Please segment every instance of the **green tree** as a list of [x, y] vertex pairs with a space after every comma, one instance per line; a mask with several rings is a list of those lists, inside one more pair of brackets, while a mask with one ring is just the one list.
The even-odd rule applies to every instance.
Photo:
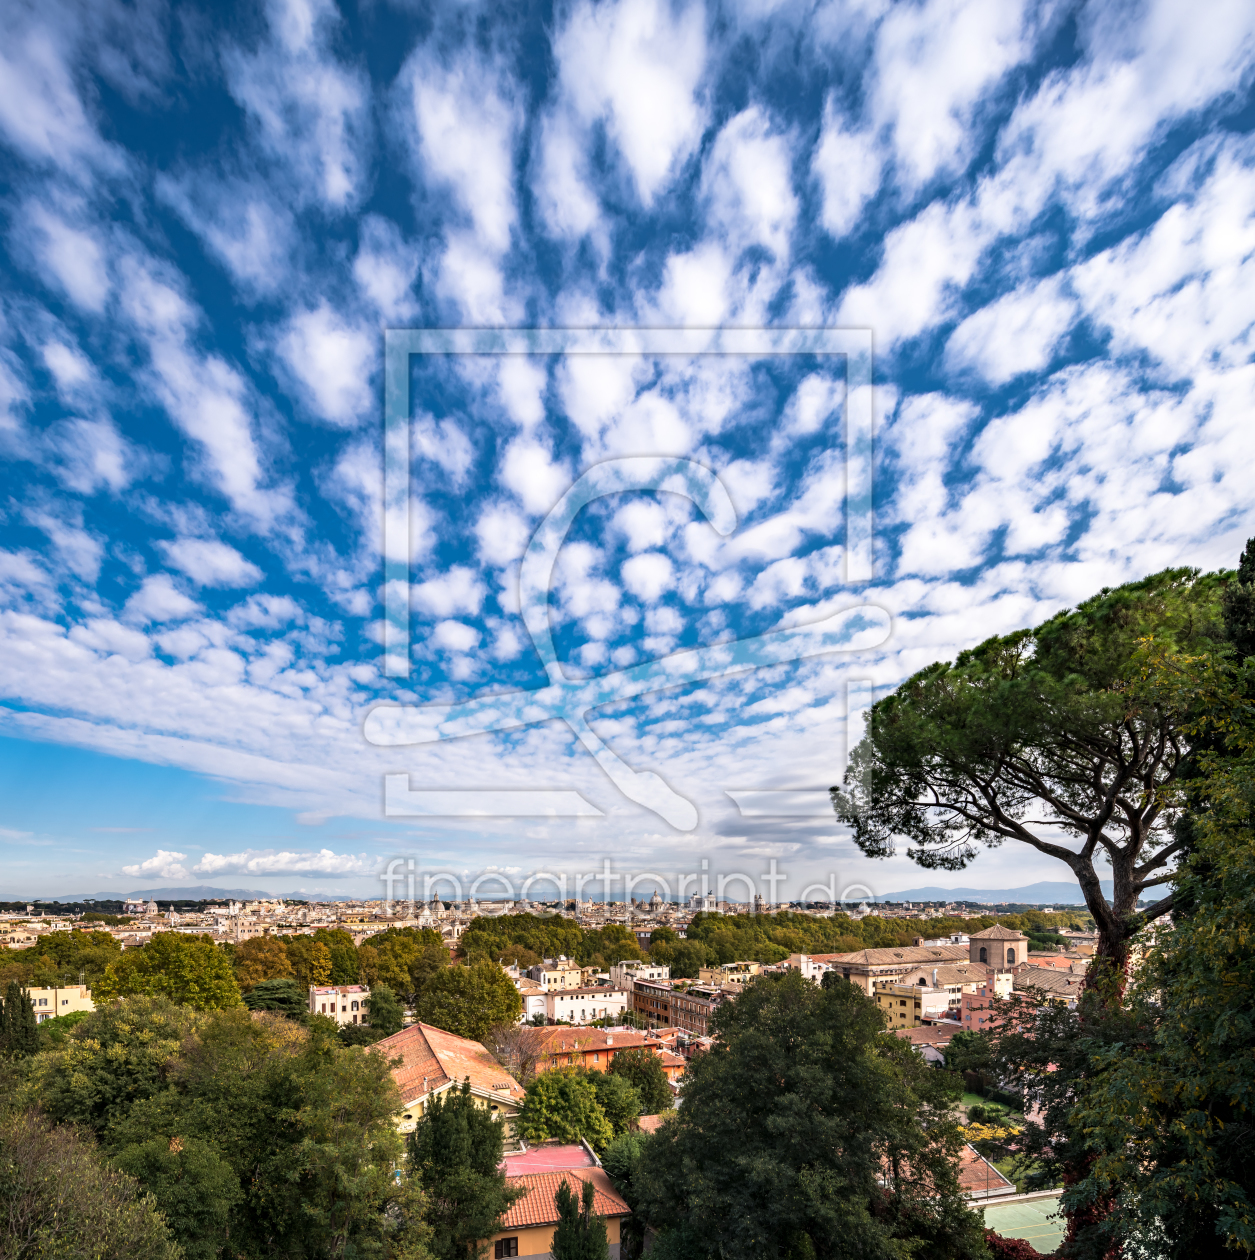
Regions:
[[794, 972], [759, 977], [714, 1015], [715, 1045], [691, 1063], [682, 1106], [645, 1145], [638, 1175], [644, 1212], [653, 1228], [681, 1237], [691, 1257], [719, 1256], [725, 1260], [781, 1260], [785, 1257], [929, 1258], [986, 1256], [979, 1219], [967, 1206], [956, 1178], [956, 1158], [962, 1139], [950, 1112], [959, 1092], [951, 1074], [931, 1070], [905, 1041], [883, 1035], [884, 1016], [855, 986], [845, 984], [823, 989]]
[[[1091, 1228], [1093, 1250], [1126, 1243], [1134, 1251], [1179, 1260], [1226, 1249], [1255, 1252], [1255, 937], [1250, 930], [1255, 918], [1255, 711], [1255, 660], [1232, 681], [1182, 657], [1166, 656], [1156, 663], [1195, 695], [1199, 731], [1217, 735], [1188, 788], [1197, 823], [1192, 852], [1177, 874], [1176, 884], [1186, 895], [1192, 910], [1156, 936], [1133, 989], [1131, 1008], [1145, 1013], [1117, 1042], [1092, 1048], [1086, 1084], [1071, 1122], [1074, 1140], [1084, 1142], [1091, 1159], [1087, 1175], [1064, 1197], [1076, 1214], [1094, 1203], [1110, 1203], [1114, 1211]], [[1225, 609], [1249, 610], [1248, 577]], [[1255, 563], [1255, 548], [1248, 544], [1243, 563]]]
[[244, 993], [263, 981], [294, 978], [294, 972], [284, 941], [278, 937], [264, 936], [244, 941], [236, 946], [232, 961], [238, 983]]
[[326, 945], [310, 936], [300, 935], [289, 937], [284, 944], [298, 986], [305, 992], [310, 986], [322, 987], [331, 983], [332, 961], [330, 952]]
[[659, 1056], [649, 1049], [626, 1049], [616, 1053], [610, 1065], [609, 1072], [628, 1081], [637, 1092], [642, 1114], [653, 1115], [671, 1109], [674, 1104], [674, 1098]]
[[193, 1032], [202, 1017], [161, 997], [136, 996], [96, 1010], [69, 1035], [62, 1049], [46, 1051], [33, 1058], [25, 1094], [55, 1121], [82, 1124], [101, 1134], [137, 1103], [166, 1089], [169, 1071], [186, 1037]]
[[243, 996], [244, 1005], [250, 1010], [274, 1012], [301, 1022], [308, 1014], [308, 995], [300, 989], [293, 978], [274, 978], [255, 983]]
[[383, 1037], [390, 1036], [402, 1030], [404, 1019], [404, 1009], [394, 993], [387, 985], [379, 984], [372, 988], [368, 1002], [369, 1026]]
[[614, 1074], [594, 1071], [588, 1074], [599, 1103], [616, 1136], [626, 1133], [641, 1114], [641, 1096], [625, 1074]]
[[373, 936], [358, 949], [359, 973], [362, 980], [373, 988], [377, 984], [387, 985], [408, 1005], [412, 1006], [428, 978], [447, 967], [450, 961], [447, 947], [438, 933], [430, 929], [388, 929]]
[[230, 960], [208, 935], [195, 936], [173, 932], [155, 933], [146, 946], [127, 951], [112, 970], [116, 983], [116, 994], [122, 996], [161, 996], [198, 1010], [213, 1010], [241, 1006], [242, 998]]
[[360, 978], [358, 952], [350, 933], [343, 929], [318, 928], [313, 935], [316, 943], [325, 946], [331, 961], [331, 969], [328, 983], [335, 985], [345, 985], [358, 983]]
[[507, 1186], [504, 1172], [500, 1168], [504, 1139], [504, 1125], [476, 1102], [467, 1081], [460, 1086], [432, 1098], [408, 1142], [408, 1159], [427, 1196], [427, 1219], [431, 1228], [431, 1250], [437, 1260], [471, 1260], [478, 1255], [476, 1243], [494, 1233], [500, 1218], [523, 1193]]
[[[1228, 576], [1175, 568], [1100, 594], [1036, 627], [993, 638], [947, 663], [930, 665], [872, 707], [865, 736], [853, 753], [843, 788], [831, 789], [835, 808], [865, 855], [887, 858], [903, 835], [912, 843], [907, 856], [928, 869], [960, 870], [972, 860], [980, 846], [1015, 841], [1062, 862], [1072, 871], [1100, 934], [1096, 955], [1124, 976], [1130, 939], [1142, 926], [1173, 909], [1172, 893], [1136, 914], [1140, 894], [1168, 882], [1173, 858], [1184, 847], [1172, 828], [1174, 793], [1190, 751], [1188, 702], [1145, 679], [1145, 640], [1152, 635], [1163, 649], [1193, 653], [1214, 652], [1222, 642], [1221, 599]], [[1113, 897], [1103, 895], [1098, 861], [1110, 863]], [[1076, 840], [1072, 846], [1049, 837], [1053, 830]]]
[[946, 1068], [952, 1071], [985, 1073], [990, 1071], [992, 1064], [992, 1046], [989, 1038], [983, 1031], [961, 1030], [954, 1033], [944, 1052]]
[[39, 1050], [39, 1037], [33, 1003], [16, 982], [11, 981], [8, 985], [0, 1009], [0, 1053], [11, 1058], [26, 1058]]
[[591, 1182], [582, 1182], [581, 1197], [576, 1197], [565, 1177], [560, 1183], [555, 1196], [555, 1202], [560, 1219], [553, 1235], [552, 1260], [609, 1260], [608, 1235], [605, 1220], [594, 1211], [596, 1189]]
[[0, 1260], [58, 1260], [62, 1257], [90, 1257], [94, 1260], [179, 1260], [181, 1253], [152, 1199], [144, 1195], [136, 1181], [102, 1159], [89, 1140], [71, 1128], [53, 1125], [37, 1114], [18, 1110], [0, 1118]]
[[193, 1137], [159, 1137], [124, 1147], [113, 1154], [113, 1164], [136, 1179], [151, 1194], [187, 1260], [214, 1260], [227, 1242], [231, 1213], [243, 1193], [239, 1178], [214, 1144]]
[[444, 968], [429, 979], [418, 996], [415, 1008], [417, 1018], [422, 1022], [475, 1041], [482, 1041], [494, 1025], [513, 1023], [522, 1011], [522, 999], [509, 978], [498, 964], [484, 962], [466, 966]]
[[620, 1244], [622, 1260], [636, 1260], [642, 1254], [645, 1235], [645, 1230], [639, 1210], [640, 1202], [638, 1175], [644, 1148], [650, 1137], [637, 1131], [623, 1133], [612, 1141], [601, 1155], [602, 1165], [612, 1182], [632, 1211], [632, 1215], [620, 1221]]
[[588, 1075], [577, 1068], [560, 1068], [539, 1073], [529, 1085], [516, 1123], [516, 1132], [527, 1142], [560, 1141], [570, 1143], [585, 1139], [598, 1151], [603, 1150], [614, 1137], [614, 1130], [598, 1100], [597, 1092]]

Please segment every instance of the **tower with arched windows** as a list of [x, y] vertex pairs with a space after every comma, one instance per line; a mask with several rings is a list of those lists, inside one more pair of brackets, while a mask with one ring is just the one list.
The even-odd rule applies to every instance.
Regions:
[[970, 962], [997, 971], [1008, 971], [1027, 961], [1028, 940], [1021, 932], [1007, 928], [1000, 924], [970, 935]]

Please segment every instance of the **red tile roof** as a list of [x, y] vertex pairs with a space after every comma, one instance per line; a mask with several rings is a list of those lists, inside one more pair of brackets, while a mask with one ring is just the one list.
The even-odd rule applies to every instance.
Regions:
[[537, 1146], [516, 1154], [508, 1154], [504, 1157], [503, 1166], [507, 1175], [512, 1177], [548, 1171], [570, 1170], [596, 1166], [596, 1160], [583, 1144], [563, 1144], [551, 1143]]
[[644, 1032], [625, 1029], [606, 1030], [575, 1027], [552, 1027], [535, 1030], [534, 1046], [539, 1053], [549, 1055], [598, 1050], [640, 1049], [657, 1045]]
[[472, 1087], [510, 1099], [521, 1100], [526, 1092], [497, 1062], [483, 1045], [425, 1024], [417, 1023], [374, 1044], [370, 1050], [390, 1058], [400, 1057], [402, 1062], [391, 1070], [404, 1102], [408, 1103], [451, 1082], [459, 1082], [469, 1077]]
[[497, 1232], [551, 1224], [556, 1225], [559, 1219], [555, 1199], [558, 1187], [565, 1180], [578, 1197], [582, 1192], [581, 1182], [591, 1181], [595, 1188], [594, 1211], [601, 1216], [630, 1216], [630, 1208], [614, 1189], [604, 1169], [593, 1167], [559, 1172], [544, 1172], [508, 1178], [508, 1185], [523, 1188], [528, 1192], [515, 1203], [502, 1219]]
[[1016, 1187], [990, 1163], [981, 1156], [970, 1143], [964, 1145], [960, 1152], [958, 1175], [960, 1186], [965, 1193], [1013, 1193]]
[[999, 923], [988, 928], [971, 934], [969, 940], [1027, 940], [1025, 934], [1017, 930], [1009, 929]]
[[665, 1114], [656, 1114], [654, 1115], [642, 1116], [638, 1119], [637, 1124], [640, 1131], [646, 1133], [653, 1133], [657, 1131], [662, 1124], [665, 1118]]

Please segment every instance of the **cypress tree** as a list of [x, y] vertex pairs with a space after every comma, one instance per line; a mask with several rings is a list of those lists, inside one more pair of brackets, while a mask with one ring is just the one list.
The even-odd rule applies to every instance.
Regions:
[[554, 1234], [552, 1255], [555, 1260], [609, 1260], [608, 1237], [605, 1220], [593, 1211], [595, 1188], [591, 1182], [584, 1182], [582, 1189], [582, 1204], [564, 1179], [559, 1186], [555, 1198], [560, 1219]]
[[0, 1044], [6, 1057], [21, 1058], [34, 1054], [38, 1049], [38, 1033], [33, 1003], [24, 993], [16, 981], [11, 981], [7, 987], [0, 1019]]

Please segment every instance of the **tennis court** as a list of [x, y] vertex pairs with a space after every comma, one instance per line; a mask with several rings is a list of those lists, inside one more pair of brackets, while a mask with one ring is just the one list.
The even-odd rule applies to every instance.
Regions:
[[1026, 1240], [1042, 1254], [1052, 1253], [1064, 1239], [1063, 1217], [1057, 1216], [1059, 1193], [1046, 1197], [984, 1207], [985, 1226], [1005, 1237]]

